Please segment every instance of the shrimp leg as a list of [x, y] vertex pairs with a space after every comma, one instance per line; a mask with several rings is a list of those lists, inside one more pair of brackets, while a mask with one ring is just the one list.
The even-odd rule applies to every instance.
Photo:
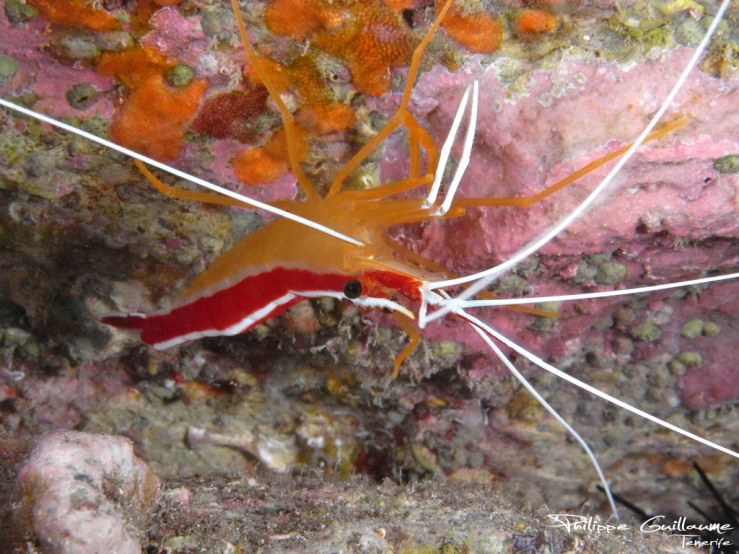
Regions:
[[[452, 206], [465, 207], [500, 206], [523, 207], [529, 207], [539, 202], [585, 175], [591, 172], [612, 160], [624, 154], [631, 148], [632, 144], [628, 144], [615, 151], [601, 157], [588, 164], [570, 175], [536, 194], [528, 197], [498, 198], [462, 198], [453, 202]], [[648, 135], [644, 142], [655, 140], [664, 136], [675, 130], [684, 126], [689, 122], [688, 118], [682, 118]]]
[[327, 199], [339, 194], [344, 181], [376, 148], [380, 144], [397, 128], [406, 121], [405, 115], [407, 111], [413, 86], [420, 66], [420, 62], [424, 51], [452, 4], [453, 0], [448, 0], [419, 45], [413, 53], [412, 60], [400, 106], [394, 117], [366, 144], [359, 151], [336, 176], [330, 188]]

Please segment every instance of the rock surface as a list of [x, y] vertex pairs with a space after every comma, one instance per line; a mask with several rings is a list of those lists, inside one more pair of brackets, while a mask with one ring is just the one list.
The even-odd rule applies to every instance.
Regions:
[[66, 431], [57, 431], [43, 437], [18, 474], [17, 503], [14, 516], [21, 528], [29, 526], [26, 532], [37, 539], [43, 552], [62, 554], [112, 552], [123, 554], [138, 554], [141, 550], [136, 522], [146, 521], [160, 490], [160, 481], [144, 463], [134, 455], [132, 442], [126, 438]]
[[[609, 513], [588, 460], [463, 323], [450, 319], [424, 329], [421, 344], [391, 383], [392, 360], [407, 342], [392, 318], [329, 299], [313, 301], [240, 337], [200, 341], [158, 353], [97, 322], [100, 314], [117, 310], [154, 310], [244, 234], [264, 223], [263, 214], [172, 200], [152, 189], [129, 159], [4, 110], [0, 114], [0, 422], [0, 493], [8, 507], [15, 471], [37, 437], [53, 429], [74, 429], [128, 436], [140, 457], [167, 481], [203, 475], [203, 487], [185, 485], [198, 507], [228, 503], [221, 475], [243, 472], [261, 482], [260, 467], [290, 473], [305, 470], [346, 479], [355, 473], [412, 485], [394, 494], [429, 521], [455, 504], [435, 481], [466, 474], [494, 486], [516, 514], [510, 522], [533, 528], [531, 542], [553, 544], [543, 516], [531, 516], [524, 504], [580, 514]], [[505, 26], [501, 47], [491, 54], [473, 54], [440, 30], [431, 42], [410, 102], [411, 113], [441, 146], [465, 87], [477, 78], [482, 83], [478, 133], [459, 197], [530, 195], [636, 137], [685, 63], [716, 6], [716, 2], [538, 2], [556, 17], [536, 32], [525, 2], [509, 1], [483, 4]], [[264, 200], [295, 197], [294, 179], [288, 174], [256, 187], [238, 183], [231, 164], [238, 151], [266, 146], [282, 127], [279, 114], [247, 72], [232, 15], [225, 3], [186, 2], [79, 3], [86, 10], [76, 26], [58, 20], [48, 2], [6, 0], [0, 22], [0, 95], [105, 137], [133, 95], [160, 94], [199, 82], [200, 112], [184, 123], [176, 102], [167, 104], [180, 125], [173, 135], [144, 128], [143, 138], [178, 153], [173, 165]], [[736, 12], [731, 12], [711, 50], [668, 113], [668, 119], [689, 118], [687, 126], [645, 146], [616, 179], [607, 197], [536, 255], [490, 286], [500, 296], [534, 296], [627, 288], [737, 270], [737, 139]], [[668, 421], [735, 450], [739, 425], [733, 405], [739, 397], [736, 357], [739, 282], [730, 282], [626, 298], [560, 303], [556, 320], [503, 310], [480, 309], [483, 319], [565, 371]], [[737, 490], [736, 461], [659, 430], [555, 381], [518, 359], [517, 365], [593, 447], [616, 491], [649, 512], [692, 516], [685, 500], [709, 507], [712, 501], [689, 464], [696, 460], [729, 498]], [[355, 93], [349, 63], [272, 32], [264, 23], [265, 2], [241, 2], [252, 39], [292, 85], [281, 95], [300, 121], [310, 125], [303, 169], [320, 190], [396, 110], [407, 69], [394, 69], [388, 92], [374, 98]], [[501, 262], [570, 212], [609, 170], [605, 166], [531, 208], [470, 208], [462, 219], [398, 227], [391, 234], [406, 246], [464, 275]], [[172, 503], [146, 532], [155, 547], [178, 551], [220, 540], [256, 547], [268, 537], [296, 532], [332, 549], [351, 543], [341, 532], [333, 543], [319, 535], [331, 521], [289, 514], [278, 526], [251, 534], [226, 522], [255, 517], [255, 484], [236, 514], [213, 507], [209, 537], [198, 533], [196, 512]], [[407, 133], [399, 132], [372, 155], [347, 185], [361, 187], [406, 177], [409, 165]], [[375, 520], [355, 533], [379, 548], [409, 546], [417, 524], [395, 530]], [[432, 1], [387, 2], [418, 39], [433, 19]], [[374, 485], [325, 485], [332, 499], [366, 495]], [[349, 531], [373, 516], [341, 511], [337, 528]], [[263, 478], [281, 494], [303, 494], [301, 486]], [[518, 530], [500, 548], [521, 549], [526, 531]], [[350, 127], [336, 113], [338, 103], [357, 119]], [[461, 144], [455, 145], [448, 173], [458, 165]], [[233, 105], [251, 115], [234, 123]], [[419, 487], [429, 487], [422, 503], [412, 496]], [[258, 515], [263, 522], [281, 511], [270, 508]], [[429, 499], [437, 490], [445, 500], [434, 507]], [[0, 532], [17, 533], [0, 516]]]

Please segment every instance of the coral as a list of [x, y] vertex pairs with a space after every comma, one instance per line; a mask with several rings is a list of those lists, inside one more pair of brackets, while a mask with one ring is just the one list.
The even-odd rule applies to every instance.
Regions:
[[16, 516], [23, 525], [32, 525], [31, 531], [38, 539], [44, 552], [61, 554], [111, 552], [123, 554], [138, 554], [141, 549], [137, 538], [128, 531], [126, 520], [135, 515], [144, 520], [152, 502], [159, 496], [160, 481], [134, 453], [132, 441], [125, 438], [66, 431], [60, 431], [47, 435], [42, 439], [18, 474], [18, 506]]
[[[466, 14], [458, 6], [452, 5], [441, 25], [450, 36], [460, 43], [471, 52], [484, 53], [491, 53], [499, 47], [503, 37], [503, 26], [498, 18], [484, 12]], [[442, 0], [436, 0], [436, 13], [440, 12], [446, 2]]]

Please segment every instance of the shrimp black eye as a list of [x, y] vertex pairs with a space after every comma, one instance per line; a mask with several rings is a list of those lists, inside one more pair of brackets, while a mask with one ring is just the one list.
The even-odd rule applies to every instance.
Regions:
[[362, 287], [361, 283], [357, 280], [350, 280], [345, 283], [343, 288], [343, 292], [346, 297], [350, 299], [356, 299], [360, 297], [362, 293]]

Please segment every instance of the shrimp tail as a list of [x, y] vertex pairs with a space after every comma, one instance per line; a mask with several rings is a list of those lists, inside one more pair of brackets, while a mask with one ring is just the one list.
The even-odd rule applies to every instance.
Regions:
[[116, 312], [104, 316], [100, 318], [100, 321], [105, 324], [113, 326], [123, 330], [141, 330], [144, 326], [147, 318], [146, 314], [138, 313], [120, 313]]
[[100, 318], [100, 322], [117, 328], [122, 331], [127, 335], [137, 340], [141, 340], [141, 332], [146, 324], [147, 318], [146, 314], [140, 313], [129, 313], [115, 312], [106, 315]]

